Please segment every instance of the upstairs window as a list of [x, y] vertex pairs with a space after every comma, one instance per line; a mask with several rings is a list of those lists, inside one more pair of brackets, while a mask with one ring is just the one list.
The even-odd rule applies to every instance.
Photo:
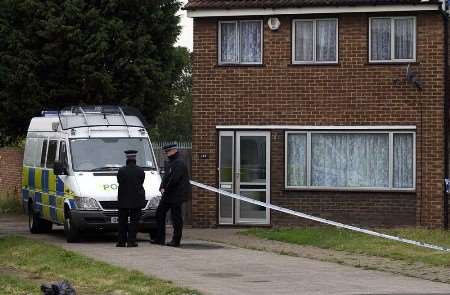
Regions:
[[415, 61], [416, 57], [416, 21], [415, 17], [377, 17], [375, 18], [370, 18], [369, 39], [370, 40], [369, 49], [370, 62], [408, 62]]
[[218, 54], [219, 58], [219, 64], [262, 64], [262, 30], [263, 28], [261, 20], [246, 20], [244, 21], [223, 21], [219, 22], [219, 50]]
[[300, 64], [323, 63], [338, 63], [338, 19], [322, 19], [310, 20], [302, 19], [302, 20], [293, 20], [293, 64]]

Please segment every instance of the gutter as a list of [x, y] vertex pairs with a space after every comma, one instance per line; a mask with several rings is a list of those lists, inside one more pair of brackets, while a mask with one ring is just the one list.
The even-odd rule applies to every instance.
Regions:
[[388, 4], [380, 5], [373, 5], [333, 6], [317, 6], [277, 8], [232, 8], [198, 8], [184, 7], [187, 12], [187, 16], [192, 18], [213, 17], [219, 17], [256, 16], [269, 16], [292, 15], [331, 14], [354, 13], [374, 13], [397, 12], [413, 12], [432, 11], [436, 12], [442, 9], [441, 5], [427, 1], [419, 4], [395, 5]]

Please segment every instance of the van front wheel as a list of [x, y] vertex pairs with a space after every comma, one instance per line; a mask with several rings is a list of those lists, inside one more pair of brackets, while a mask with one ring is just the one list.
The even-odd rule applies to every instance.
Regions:
[[41, 219], [38, 214], [34, 212], [33, 208], [29, 208], [28, 213], [28, 220], [29, 228], [30, 232], [34, 234], [45, 233], [51, 232], [53, 224], [49, 221]]
[[78, 228], [72, 222], [72, 218], [71, 220], [70, 214], [66, 214], [64, 225], [64, 231], [66, 239], [68, 243], [74, 243], [79, 241], [80, 236], [80, 232]]

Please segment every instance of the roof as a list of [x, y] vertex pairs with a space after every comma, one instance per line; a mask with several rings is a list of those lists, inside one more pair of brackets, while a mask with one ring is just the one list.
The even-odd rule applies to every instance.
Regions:
[[206, 9], [230, 9], [253, 8], [292, 8], [330, 6], [360, 6], [383, 5], [413, 5], [436, 4], [441, 4], [440, 0], [431, 0], [427, 1], [417, 0], [190, 0], [183, 8], [187, 10]]
[[59, 128], [59, 118], [56, 116], [52, 117], [35, 117], [31, 119], [30, 124], [28, 130], [30, 132], [52, 132]]

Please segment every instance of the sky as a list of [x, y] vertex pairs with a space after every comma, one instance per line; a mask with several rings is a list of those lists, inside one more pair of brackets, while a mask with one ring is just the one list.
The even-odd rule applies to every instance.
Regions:
[[[182, 46], [186, 47], [191, 51], [192, 51], [193, 43], [193, 21], [192, 19], [187, 17], [186, 15], [186, 11], [180, 9], [179, 14], [181, 16], [180, 21], [181, 21], [180, 25], [182, 26], [182, 31], [180, 35], [176, 44], [174, 45], [178, 46]], [[184, 5], [187, 1], [188, 0], [182, 0], [183, 4]]]

